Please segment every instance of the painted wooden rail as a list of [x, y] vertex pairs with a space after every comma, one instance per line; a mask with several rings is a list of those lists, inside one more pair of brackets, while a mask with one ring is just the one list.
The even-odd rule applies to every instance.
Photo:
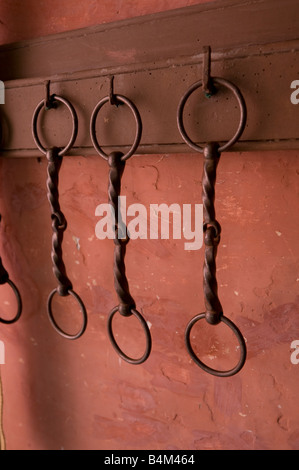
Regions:
[[[5, 157], [19, 157], [42, 156], [34, 143], [31, 133], [31, 120], [36, 104], [45, 97], [45, 81], [50, 80], [50, 91], [63, 96], [71, 101], [77, 112], [79, 120], [78, 137], [70, 155], [95, 155], [89, 133], [89, 125], [92, 111], [99, 100], [109, 94], [110, 77], [114, 76], [115, 93], [125, 95], [133, 101], [141, 114], [144, 129], [138, 153], [162, 153], [191, 152], [177, 130], [176, 113], [180, 97], [192, 83], [202, 78], [203, 46], [210, 45], [212, 52], [211, 75], [224, 78], [231, 81], [240, 88], [246, 101], [248, 112], [247, 126], [239, 143], [233, 147], [235, 152], [262, 149], [299, 149], [299, 139], [299, 4], [298, 0], [223, 0], [141, 17], [7, 45], [0, 47], [1, 77], [5, 87], [5, 104], [0, 105], [2, 132], [1, 155]], [[226, 141], [232, 135], [239, 117], [236, 104], [228, 92], [220, 91], [209, 100], [199, 91], [193, 94], [186, 107], [185, 123], [191, 138], [200, 144], [209, 140]], [[133, 120], [126, 106], [113, 107], [108, 104], [104, 106], [99, 117], [97, 131], [102, 145], [109, 151], [117, 148], [125, 151], [131, 143], [135, 132]], [[44, 112], [39, 123], [39, 131], [46, 143], [57, 142], [63, 146], [70, 128], [70, 117], [62, 105], [56, 109]]]

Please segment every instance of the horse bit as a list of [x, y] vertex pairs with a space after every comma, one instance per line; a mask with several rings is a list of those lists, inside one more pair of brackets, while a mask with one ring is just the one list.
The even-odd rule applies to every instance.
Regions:
[[[195, 82], [186, 92], [181, 99], [177, 111], [177, 123], [180, 134], [186, 143], [194, 150], [203, 154], [204, 158], [202, 182], [203, 219], [203, 225], [205, 253], [203, 272], [203, 288], [206, 311], [193, 317], [188, 324], [185, 333], [185, 343], [190, 356], [199, 367], [211, 374], [220, 377], [229, 377], [240, 371], [246, 360], [246, 346], [244, 338], [235, 324], [229, 319], [223, 315], [223, 309], [218, 296], [218, 286], [216, 276], [216, 258], [218, 246], [220, 242], [221, 227], [216, 218], [214, 201], [215, 195], [216, 172], [220, 157], [222, 151], [229, 149], [240, 137], [244, 130], [246, 123], [247, 114], [245, 101], [238, 88], [230, 82], [224, 79], [210, 76], [210, 49], [208, 46], [205, 50], [202, 81]], [[217, 142], [210, 142], [203, 147], [192, 141], [186, 132], [183, 120], [183, 111], [189, 97], [197, 89], [202, 88], [205, 94], [209, 98], [216, 93], [218, 87], [223, 87], [229, 90], [235, 97], [240, 109], [240, 118], [237, 130], [232, 138], [222, 146]], [[216, 325], [222, 322], [232, 330], [238, 340], [240, 351], [240, 357], [236, 366], [227, 371], [217, 370], [208, 366], [198, 358], [191, 344], [190, 334], [194, 325], [204, 317], [210, 325]]]
[[[50, 203], [53, 235], [52, 238], [52, 249], [51, 256], [53, 264], [53, 272], [58, 282], [58, 286], [49, 295], [47, 305], [47, 310], [50, 322], [56, 331], [65, 338], [73, 340], [82, 336], [87, 326], [87, 314], [85, 306], [79, 295], [74, 290], [71, 282], [67, 275], [62, 253], [62, 248], [63, 234], [67, 227], [67, 222], [65, 217], [60, 208], [58, 187], [59, 177], [59, 173], [62, 163], [63, 157], [72, 147], [76, 139], [78, 130], [78, 121], [76, 113], [70, 102], [61, 96], [53, 94], [49, 95], [49, 82], [47, 82], [47, 98], [40, 101], [34, 112], [32, 122], [32, 132], [34, 140], [39, 150], [46, 155], [48, 164], [47, 171], [48, 178], [47, 179], [48, 199]], [[65, 147], [61, 149], [57, 147], [49, 148], [45, 148], [42, 144], [38, 135], [37, 128], [38, 117], [42, 109], [48, 110], [52, 108], [56, 108], [59, 103], [64, 104], [70, 113], [72, 124], [72, 132], [69, 141]], [[82, 325], [76, 334], [66, 333], [58, 324], [54, 317], [52, 309], [52, 302], [56, 293], [63, 297], [71, 295], [77, 302], [80, 308], [82, 319]]]
[[[210, 76], [210, 48], [206, 52], [203, 73], [203, 79], [194, 83], [181, 98], [177, 111], [177, 126], [182, 138], [191, 149], [203, 154], [202, 196], [204, 221], [203, 228], [205, 251], [203, 271], [203, 289], [205, 304], [205, 312], [195, 315], [189, 322], [185, 331], [185, 343], [189, 354], [195, 363], [207, 373], [220, 377], [229, 377], [240, 371], [246, 361], [246, 346], [244, 338], [235, 324], [223, 314], [223, 309], [218, 296], [218, 286], [216, 276], [216, 258], [222, 229], [216, 218], [215, 207], [215, 195], [216, 171], [222, 152], [232, 147], [240, 137], [244, 130], [247, 116], [245, 101], [238, 88], [228, 80]], [[140, 115], [135, 105], [125, 96], [113, 92], [113, 77], [110, 83], [110, 94], [99, 101], [92, 112], [90, 123], [90, 136], [94, 147], [98, 154], [108, 162], [109, 169], [108, 188], [108, 199], [115, 216], [114, 230], [114, 262], [113, 269], [115, 290], [120, 303], [112, 309], [108, 317], [108, 335], [113, 347], [122, 359], [131, 364], [141, 364], [149, 357], [152, 345], [150, 329], [146, 321], [136, 308], [136, 304], [130, 292], [126, 272], [125, 261], [126, 249], [130, 236], [121, 216], [120, 203], [121, 183], [127, 160], [135, 153], [141, 140], [142, 126]], [[47, 181], [48, 199], [50, 203], [53, 235], [51, 256], [53, 264], [53, 272], [59, 285], [48, 295], [47, 311], [51, 324], [59, 334], [68, 339], [76, 339], [82, 336], [87, 326], [87, 313], [83, 301], [74, 290], [71, 282], [67, 275], [62, 255], [63, 234], [67, 227], [67, 221], [60, 207], [58, 185], [63, 156], [73, 147], [78, 131], [78, 120], [75, 110], [69, 101], [58, 95], [49, 95], [49, 82], [47, 82], [47, 97], [39, 102], [34, 112], [32, 122], [32, 134], [37, 147], [47, 157]], [[183, 114], [186, 103], [192, 93], [201, 87], [208, 98], [213, 95], [222, 87], [229, 90], [236, 98], [240, 111], [240, 119], [237, 130], [232, 138], [221, 146], [219, 142], [209, 142], [202, 146], [192, 141], [186, 132], [183, 120]], [[206, 365], [196, 354], [191, 343], [191, 330], [200, 319], [205, 319], [210, 325], [216, 325], [222, 322], [230, 328], [238, 340], [240, 352], [240, 357], [236, 366], [229, 370], [217, 370]], [[136, 127], [134, 142], [127, 152], [116, 151], [106, 154], [98, 141], [96, 134], [96, 125], [99, 112], [106, 103], [117, 106], [126, 105], [133, 115]], [[56, 108], [59, 103], [66, 106], [71, 116], [72, 128], [71, 136], [66, 146], [62, 148], [55, 147], [47, 148], [42, 145], [37, 129], [38, 117], [42, 109]], [[145, 351], [141, 357], [133, 358], [124, 353], [116, 341], [113, 331], [113, 319], [117, 312], [124, 317], [136, 316], [142, 326], [146, 340]], [[76, 334], [67, 333], [57, 324], [52, 311], [52, 300], [56, 293], [63, 297], [70, 295], [78, 302], [82, 317], [82, 326]], [[17, 315], [11, 320], [0, 319], [1, 323], [13, 323], [21, 316], [22, 304], [19, 292], [4, 268], [0, 257], [0, 284], [8, 283], [15, 293], [18, 304]]]
[[[108, 162], [109, 168], [108, 198], [115, 215], [114, 240], [114, 285], [119, 301], [119, 305], [113, 308], [108, 317], [108, 335], [112, 345], [122, 359], [131, 364], [140, 364], [144, 362], [150, 354], [152, 344], [150, 331], [147, 323], [141, 314], [136, 309], [136, 305], [134, 300], [130, 293], [128, 282], [126, 275], [125, 262], [126, 247], [130, 239], [130, 237], [126, 227], [122, 220], [119, 206], [122, 176], [125, 168], [126, 162], [135, 152], [138, 147], [142, 133], [142, 122], [138, 111], [134, 104], [126, 97], [113, 92], [113, 77], [110, 83], [110, 95], [100, 100], [94, 109], [91, 117], [90, 126], [90, 133], [92, 142], [98, 154]], [[113, 152], [107, 155], [99, 144], [96, 135], [96, 123], [98, 114], [100, 110], [108, 101], [112, 105], [118, 106], [121, 104], [128, 106], [133, 115], [136, 126], [136, 132], [134, 141], [131, 147], [126, 154], [119, 152]], [[124, 353], [117, 343], [113, 332], [112, 321], [114, 316], [117, 312], [124, 317], [128, 317], [133, 315], [138, 319], [144, 330], [146, 341], [145, 352], [140, 358], [133, 358]]]

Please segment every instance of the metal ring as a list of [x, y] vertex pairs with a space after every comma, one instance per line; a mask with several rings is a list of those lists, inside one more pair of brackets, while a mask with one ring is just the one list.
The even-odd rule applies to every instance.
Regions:
[[216, 220], [209, 220], [211, 221], [204, 222], [203, 225], [203, 233], [205, 233], [209, 227], [213, 227], [215, 232], [215, 238], [219, 237], [221, 233], [222, 229], [220, 223]]
[[[64, 104], [68, 109], [71, 115], [72, 121], [73, 131], [72, 129], [72, 134], [68, 143], [64, 148], [60, 150], [58, 154], [60, 157], [66, 154], [68, 150], [72, 147], [76, 139], [78, 130], [78, 120], [77, 115], [74, 108], [71, 103], [67, 100], [58, 95], [52, 95], [53, 101], [58, 101]], [[32, 134], [35, 142], [38, 148], [41, 152], [45, 154], [47, 153], [47, 149], [42, 145], [38, 135], [37, 128], [37, 122], [39, 114], [41, 110], [45, 105], [45, 100], [42, 100], [37, 106], [34, 112], [32, 122]]]
[[48, 315], [51, 323], [54, 328], [59, 334], [65, 338], [70, 339], [72, 340], [77, 339], [83, 334], [86, 328], [87, 324], [87, 314], [86, 309], [80, 297], [71, 289], [67, 293], [70, 294], [76, 299], [79, 304], [81, 310], [83, 321], [81, 329], [76, 334], [72, 335], [65, 332], [59, 327], [55, 319], [54, 318], [52, 310], [52, 300], [54, 296], [57, 292], [57, 288], [55, 288], [50, 294], [48, 300]]
[[[218, 149], [219, 152], [226, 150], [236, 142], [240, 137], [244, 130], [246, 123], [246, 119], [247, 115], [246, 106], [244, 99], [239, 89], [235, 85], [228, 81], [222, 78], [214, 77], [211, 79], [213, 84], [216, 84], [227, 88], [232, 91], [238, 102], [240, 109], [240, 119], [237, 131], [232, 138]], [[187, 134], [184, 126], [183, 119], [183, 111], [187, 100], [192, 93], [198, 88], [202, 87], [202, 81], [197, 81], [191, 86], [183, 96], [179, 104], [177, 114], [177, 122], [178, 128], [182, 137], [189, 146], [193, 149], [202, 153], [205, 149], [191, 140]]]
[[9, 284], [13, 291], [17, 300], [17, 311], [16, 315], [12, 320], [8, 320], [0, 318], [0, 322], [6, 324], [10, 324], [14, 323], [20, 318], [22, 311], [22, 302], [21, 297], [19, 291], [14, 283], [9, 279], [5, 282], [8, 284]]
[[190, 333], [192, 328], [196, 322], [204, 318], [205, 318], [206, 313], [201, 313], [192, 318], [188, 324], [185, 333], [185, 341], [187, 349], [191, 357], [199, 367], [203, 369], [206, 372], [219, 377], [228, 377], [234, 375], [241, 370], [245, 362], [246, 358], [246, 346], [245, 341], [241, 333], [234, 323], [226, 317], [222, 315], [220, 318], [220, 321], [226, 324], [233, 331], [237, 338], [240, 346], [240, 359], [237, 365], [233, 368], [229, 370], [225, 371], [217, 370], [210, 367], [205, 364], [198, 358], [193, 349], [191, 345], [190, 337]]
[[128, 356], [121, 350], [116, 341], [114, 337], [112, 326], [112, 321], [115, 314], [118, 310], [118, 305], [109, 313], [108, 324], [108, 334], [113, 347], [122, 359], [131, 364], [140, 364], [144, 362], [148, 357], [150, 355], [152, 343], [151, 338], [150, 331], [146, 321], [139, 312], [135, 309], [131, 309], [132, 314], [139, 320], [144, 330], [146, 338], [146, 348], [144, 353], [142, 357], [135, 359]]
[[[132, 112], [135, 119], [136, 125], [136, 132], [134, 141], [128, 152], [121, 157], [121, 160], [124, 161], [131, 157], [137, 149], [141, 138], [142, 132], [142, 124], [141, 120], [140, 115], [136, 107], [129, 99], [124, 96], [116, 94], [118, 95], [114, 95], [115, 99], [120, 102], [125, 104], [129, 107]], [[103, 150], [99, 144], [96, 135], [96, 122], [98, 114], [101, 109], [105, 103], [110, 102], [110, 98], [111, 97], [107, 96], [100, 100], [94, 109], [91, 117], [90, 126], [90, 133], [92, 142], [97, 152], [106, 160], [108, 160], [108, 156]]]

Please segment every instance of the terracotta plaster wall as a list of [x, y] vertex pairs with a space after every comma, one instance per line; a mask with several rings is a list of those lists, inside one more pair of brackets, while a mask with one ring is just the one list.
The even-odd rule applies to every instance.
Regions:
[[[8, 449], [203, 449], [299, 449], [299, 421], [298, 400], [299, 366], [291, 362], [291, 342], [299, 339], [298, 242], [298, 151], [225, 153], [220, 160], [217, 182], [217, 212], [223, 231], [217, 259], [219, 291], [225, 314], [238, 324], [247, 340], [248, 359], [243, 371], [231, 378], [216, 378], [201, 371], [188, 356], [184, 344], [184, 329], [190, 318], [204, 309], [202, 290], [203, 249], [196, 251], [184, 251], [184, 240], [131, 240], [127, 253], [127, 269], [131, 290], [139, 309], [150, 323], [153, 340], [152, 355], [142, 366], [132, 366], [120, 360], [111, 346], [106, 333], [107, 314], [117, 301], [113, 288], [113, 242], [95, 237], [96, 207], [107, 200], [108, 164], [98, 156], [65, 158], [61, 171], [61, 205], [68, 221], [63, 247], [66, 266], [75, 289], [85, 301], [89, 317], [88, 327], [83, 337], [73, 343], [62, 338], [50, 327], [45, 307], [48, 294], [55, 286], [50, 257], [51, 241], [51, 225], [46, 190], [46, 159], [1, 159], [0, 166], [1, 255], [5, 266], [23, 294], [24, 313], [16, 325], [0, 325], [0, 338], [5, 344], [5, 364], [1, 366], [4, 396], [4, 430]], [[0, 4], [1, 44], [196, 3], [182, 0], [120, 1], [6, 1]], [[148, 207], [152, 203], [201, 204], [202, 157], [194, 154], [135, 156], [129, 160], [123, 179], [123, 195], [127, 195], [127, 203], [139, 202]], [[203, 324], [193, 332], [202, 356], [214, 367], [230, 367], [237, 361], [238, 353], [235, 341], [222, 326], [214, 327]], [[134, 355], [144, 349], [143, 337], [135, 320], [118, 318], [114, 327], [121, 344]], [[71, 329], [71, 322], [80, 323], [68, 297], [58, 309], [64, 315], [63, 324]], [[13, 300], [6, 286], [0, 288], [0, 308], [13, 311]]]

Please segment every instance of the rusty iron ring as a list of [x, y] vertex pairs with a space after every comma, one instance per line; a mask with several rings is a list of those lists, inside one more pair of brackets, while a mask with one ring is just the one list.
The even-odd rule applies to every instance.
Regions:
[[[122, 156], [121, 160], [124, 161], [130, 158], [136, 151], [138, 147], [141, 138], [142, 132], [142, 123], [139, 112], [136, 107], [129, 99], [122, 95], [117, 94], [113, 96], [118, 102], [126, 104], [130, 109], [135, 119], [136, 127], [136, 132], [134, 141], [128, 152]], [[98, 114], [101, 108], [108, 102], [110, 102], [110, 96], [107, 96], [100, 100], [94, 109], [91, 117], [90, 126], [90, 134], [92, 142], [98, 154], [106, 160], [108, 160], [108, 154], [105, 153], [99, 144], [96, 135], [96, 122]]]
[[245, 362], [246, 358], [246, 346], [245, 341], [241, 333], [237, 327], [233, 322], [223, 315], [220, 316], [220, 321], [226, 324], [234, 333], [238, 340], [240, 347], [240, 357], [239, 361], [235, 367], [229, 370], [225, 371], [217, 370], [210, 367], [205, 364], [198, 358], [193, 349], [191, 345], [190, 334], [192, 328], [196, 322], [206, 317], [206, 311], [205, 313], [201, 313], [192, 318], [188, 324], [185, 333], [185, 343], [188, 351], [191, 357], [195, 362], [198, 366], [206, 372], [219, 377], [229, 377], [234, 375], [241, 370]]
[[71, 289], [69, 289], [67, 295], [72, 295], [77, 301], [80, 307], [82, 315], [83, 321], [81, 329], [77, 333], [73, 335], [67, 333], [62, 330], [59, 326], [54, 318], [52, 310], [52, 300], [54, 296], [58, 291], [56, 287], [50, 294], [48, 298], [48, 315], [51, 323], [55, 330], [62, 336], [67, 339], [75, 340], [79, 338], [84, 332], [86, 328], [87, 324], [87, 314], [85, 306], [78, 294]]
[[[230, 147], [239, 139], [245, 128], [247, 115], [246, 106], [244, 99], [239, 89], [233, 84], [227, 80], [221, 78], [215, 77], [211, 77], [212, 85], [216, 84], [224, 87], [229, 89], [233, 94], [237, 100], [240, 110], [240, 119], [238, 127], [236, 132], [232, 138], [226, 143], [219, 147], [218, 151], [221, 152], [228, 149]], [[184, 126], [183, 119], [183, 113], [185, 105], [188, 99], [193, 92], [197, 89], [203, 86], [202, 81], [197, 81], [190, 87], [182, 97], [178, 107], [177, 116], [177, 123], [179, 131], [181, 135], [184, 140], [190, 147], [196, 151], [203, 153], [205, 148], [193, 142], [188, 136]]]
[[116, 341], [114, 337], [112, 326], [112, 321], [115, 314], [119, 310], [119, 306], [115, 306], [112, 310], [109, 315], [107, 327], [108, 327], [108, 335], [112, 345], [120, 357], [128, 363], [137, 365], [142, 363], [149, 357], [151, 350], [152, 343], [150, 331], [147, 323], [140, 313], [136, 309], [132, 308], [131, 312], [140, 322], [144, 330], [146, 339], [146, 348], [144, 354], [140, 358], [134, 359], [128, 356], [121, 350]]
[[[71, 115], [72, 123], [73, 130], [69, 141], [65, 147], [60, 150], [58, 154], [60, 157], [66, 154], [73, 145], [76, 139], [78, 131], [78, 120], [77, 115], [73, 106], [69, 101], [62, 97], [54, 94], [52, 97], [53, 102], [57, 101], [63, 103], [68, 109]], [[47, 153], [47, 149], [42, 145], [38, 135], [37, 126], [37, 122], [39, 114], [41, 109], [45, 107], [45, 100], [42, 100], [37, 106], [34, 112], [32, 122], [32, 134], [35, 142], [38, 148], [41, 152], [45, 154]]]
[[10, 320], [8, 320], [0, 318], [0, 322], [6, 324], [10, 324], [14, 323], [20, 318], [22, 311], [22, 302], [21, 297], [19, 291], [14, 283], [9, 279], [5, 282], [5, 283], [9, 284], [13, 291], [15, 295], [17, 302], [17, 312], [14, 318]]

